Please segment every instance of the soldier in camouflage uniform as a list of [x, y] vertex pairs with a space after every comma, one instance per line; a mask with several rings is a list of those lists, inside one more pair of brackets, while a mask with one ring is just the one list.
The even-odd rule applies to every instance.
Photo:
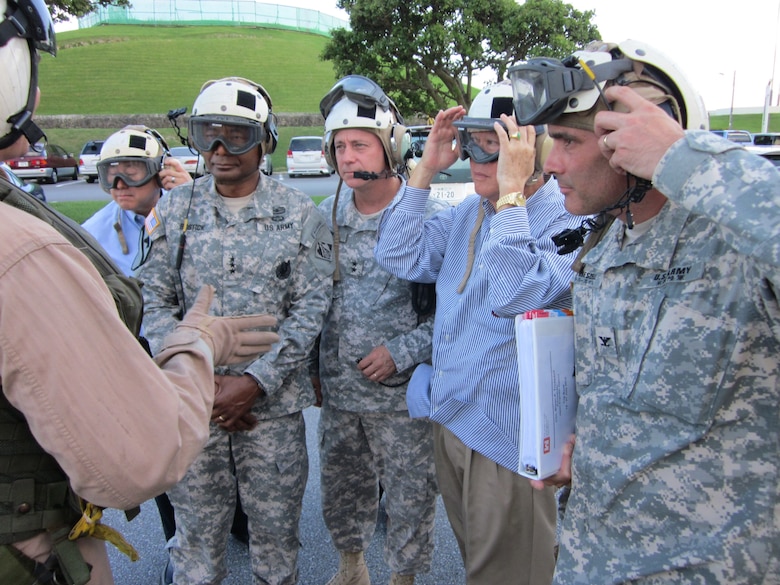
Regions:
[[[643, 44], [627, 40], [619, 45], [592, 44], [579, 56], [606, 87], [603, 101], [591, 83], [569, 95], [556, 94], [551, 80], [562, 74], [569, 80], [586, 79], [574, 61], [543, 64], [551, 83], [544, 91], [548, 106], [562, 105], [548, 118], [525, 90], [529, 76], [538, 73], [538, 61], [510, 69], [518, 116], [532, 122], [547, 121], [555, 143], [544, 169], [556, 175], [573, 213], [604, 211], [618, 218], [580, 261], [574, 288], [579, 405], [574, 453], [550, 481], [559, 485], [571, 477], [572, 490], [565, 517], [555, 583], [739, 584], [780, 583], [780, 460], [778, 456], [780, 355], [780, 174], [770, 163], [706, 131], [707, 115], [700, 100], [672, 64]], [[608, 99], [615, 111], [601, 111]]]
[[[429, 572], [432, 560], [436, 491], [431, 424], [426, 420], [410, 418], [406, 406], [406, 389], [415, 365], [430, 360], [433, 320], [422, 319], [413, 308], [410, 282], [392, 276], [377, 265], [373, 256], [380, 214], [406, 182], [397, 172], [408, 146], [403, 120], [380, 88], [364, 77], [350, 76], [340, 80], [320, 105], [325, 119], [326, 156], [341, 178], [337, 194], [324, 200], [319, 207], [336, 233], [336, 272], [333, 303], [323, 329], [320, 347], [319, 371], [323, 400], [319, 427], [323, 517], [340, 556], [340, 568], [329, 585], [368, 585], [370, 580], [363, 556], [375, 531], [378, 506], [378, 480], [384, 489], [388, 520], [384, 559], [392, 571], [390, 584], [413, 584], [415, 574]], [[354, 84], [373, 88], [376, 103], [360, 105], [348, 97]], [[448, 207], [444, 203], [430, 199], [426, 210], [431, 214]], [[354, 176], [362, 171], [366, 178]]]
[[156, 207], [147, 219], [148, 254], [138, 273], [143, 282], [146, 307], [144, 326], [154, 351], [163, 335], [175, 326], [177, 316], [204, 283], [216, 287], [214, 312], [218, 315], [236, 315], [263, 310], [278, 317], [280, 341], [268, 354], [253, 362], [218, 370], [210, 440], [181, 483], [168, 493], [176, 511], [177, 533], [171, 551], [177, 585], [218, 584], [226, 577], [225, 550], [236, 501], [236, 483], [249, 523], [251, 564], [256, 584], [289, 585], [297, 581], [298, 525], [309, 467], [302, 410], [313, 403], [315, 396], [306, 364], [330, 303], [332, 288], [332, 237], [324, 219], [307, 195], [261, 176], [258, 167], [263, 155], [272, 152], [277, 140], [270, 98], [261, 86], [237, 77], [206, 83], [195, 102], [189, 125], [189, 138], [204, 157], [211, 174], [189, 185], [173, 189]]

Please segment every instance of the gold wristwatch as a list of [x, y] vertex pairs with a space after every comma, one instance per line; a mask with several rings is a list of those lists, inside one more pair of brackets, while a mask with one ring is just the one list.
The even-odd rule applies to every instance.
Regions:
[[522, 192], [514, 192], [500, 197], [496, 204], [496, 209], [499, 210], [502, 206], [507, 205], [516, 207], [520, 206], [525, 207], [526, 205], [526, 199]]

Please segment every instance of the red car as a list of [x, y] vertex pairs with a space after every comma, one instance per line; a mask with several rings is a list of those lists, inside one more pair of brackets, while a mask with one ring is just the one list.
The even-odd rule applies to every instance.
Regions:
[[29, 179], [44, 180], [55, 184], [61, 178], [69, 177], [74, 180], [78, 180], [78, 161], [73, 155], [66, 152], [62, 147], [52, 144], [44, 144], [38, 143], [23, 156], [6, 161], [16, 175], [23, 179]]

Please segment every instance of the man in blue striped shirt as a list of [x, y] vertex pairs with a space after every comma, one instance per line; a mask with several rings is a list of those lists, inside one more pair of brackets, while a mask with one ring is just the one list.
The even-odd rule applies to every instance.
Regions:
[[[513, 317], [535, 308], [570, 308], [571, 256], [559, 256], [550, 238], [566, 229], [578, 227], [582, 220], [567, 213], [555, 179], [544, 180], [540, 164], [534, 169], [536, 135], [533, 127], [519, 128], [507, 114], [512, 112], [510, 86], [499, 84], [485, 89], [475, 100], [468, 119], [460, 105], [438, 113], [421, 158], [404, 189], [383, 214], [375, 253], [378, 263], [398, 277], [421, 282], [436, 282], [437, 303], [433, 341], [433, 364], [429, 417], [434, 423], [437, 477], [447, 512], [464, 560], [468, 584], [550, 583], [554, 567], [555, 503], [552, 488], [539, 492], [532, 490], [528, 480], [515, 473], [518, 466], [519, 408], [518, 374]], [[458, 155], [456, 139], [469, 160], [477, 194], [425, 221], [424, 214], [432, 176], [451, 165]], [[524, 164], [514, 164], [499, 187], [497, 170], [510, 155]]]

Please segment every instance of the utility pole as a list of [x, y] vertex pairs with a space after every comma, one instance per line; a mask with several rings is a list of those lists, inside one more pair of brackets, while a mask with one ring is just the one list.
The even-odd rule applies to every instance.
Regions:
[[[766, 133], [769, 129], [770, 109], [772, 102], [772, 96], [777, 57], [778, 41], [778, 34], [780, 34], [780, 1], [778, 1], [778, 15], [775, 38], [775, 47], [771, 75], [766, 92], [763, 112], [762, 117], [762, 121], [761, 132]], [[778, 105], [780, 105], [780, 92], [778, 92]]]
[[731, 130], [733, 129], [733, 122], [734, 100], [735, 96], [736, 74], [736, 70], [734, 70], [733, 75], [732, 89], [731, 104], [729, 114], [729, 118], [728, 129]]

